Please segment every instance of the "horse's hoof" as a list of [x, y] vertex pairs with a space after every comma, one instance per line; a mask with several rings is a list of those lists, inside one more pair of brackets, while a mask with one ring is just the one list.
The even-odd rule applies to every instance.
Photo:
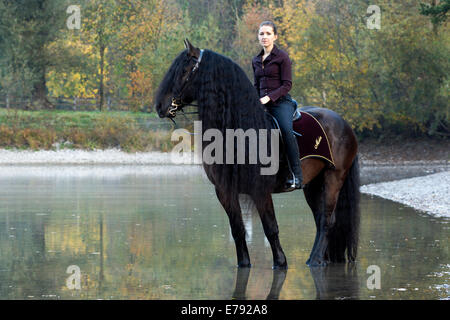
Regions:
[[251, 268], [252, 264], [251, 266], [251, 263], [240, 263], [236, 266], [239, 268]]
[[288, 266], [287, 265], [281, 266], [274, 265], [273, 267], [272, 265], [272, 269], [275, 270], [287, 270], [288, 268]]
[[308, 260], [306, 264], [310, 267], [324, 267], [328, 265], [329, 263], [327, 261], [321, 260], [314, 260], [312, 261]]
[[274, 270], [287, 270], [288, 268], [288, 264], [286, 263], [279, 265], [273, 265], [272, 268]]

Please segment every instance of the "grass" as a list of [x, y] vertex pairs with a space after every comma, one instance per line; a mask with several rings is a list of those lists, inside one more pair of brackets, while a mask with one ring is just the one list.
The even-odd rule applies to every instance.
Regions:
[[157, 115], [153, 113], [128, 112], [58, 111], [32, 111], [0, 109], [0, 148], [37, 149], [51, 150], [63, 148], [85, 149], [89, 150], [96, 149], [119, 148], [126, 152], [147, 151], [157, 150], [162, 151], [169, 151], [172, 147], [169, 130], [158, 128], [164, 122], [158, 119]]
[[88, 127], [93, 125], [97, 121], [107, 118], [141, 121], [151, 119], [157, 119], [157, 115], [153, 113], [125, 112], [115, 111], [110, 112], [88, 111], [35, 111], [13, 110], [0, 109], [0, 124], [19, 125], [26, 127], [36, 127], [42, 124], [49, 125], [53, 127], [63, 126], [80, 127]]

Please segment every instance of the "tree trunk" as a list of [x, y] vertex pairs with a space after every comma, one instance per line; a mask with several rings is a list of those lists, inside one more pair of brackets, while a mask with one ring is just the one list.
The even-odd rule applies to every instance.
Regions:
[[104, 100], [104, 57], [105, 47], [106, 46], [102, 45], [100, 47], [100, 77], [99, 96], [99, 110], [101, 111], [103, 110]]
[[[432, 22], [432, 31], [434, 36], [436, 36], [437, 35], [438, 23], [436, 22]], [[436, 0], [433, 0], [432, 3], [432, 7], [436, 7], [437, 3], [436, 4]]]
[[45, 68], [41, 68], [41, 70], [39, 70], [38, 80], [33, 84], [32, 101], [33, 107], [39, 109], [52, 109], [54, 108], [53, 104], [50, 103], [47, 98], [47, 93], [45, 73]]

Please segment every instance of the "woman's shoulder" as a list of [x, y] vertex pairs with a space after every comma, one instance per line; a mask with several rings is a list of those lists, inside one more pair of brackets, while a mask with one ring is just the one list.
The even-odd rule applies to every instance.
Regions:
[[277, 55], [279, 55], [284, 58], [289, 58], [289, 56], [288, 52], [276, 46], [275, 46], [277, 53]]
[[254, 55], [252, 59], [252, 62], [257, 62], [261, 60], [261, 56], [263, 55], [263, 50], [262, 50], [257, 53], [259, 54]]

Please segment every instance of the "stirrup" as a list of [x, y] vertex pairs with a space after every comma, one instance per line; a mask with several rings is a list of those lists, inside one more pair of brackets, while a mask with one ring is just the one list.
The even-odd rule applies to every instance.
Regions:
[[295, 177], [294, 173], [293, 175], [292, 173], [293, 178], [288, 179], [285, 184], [285, 190], [290, 191], [292, 191], [296, 189], [303, 189], [304, 185], [303, 186], [299, 178]]

